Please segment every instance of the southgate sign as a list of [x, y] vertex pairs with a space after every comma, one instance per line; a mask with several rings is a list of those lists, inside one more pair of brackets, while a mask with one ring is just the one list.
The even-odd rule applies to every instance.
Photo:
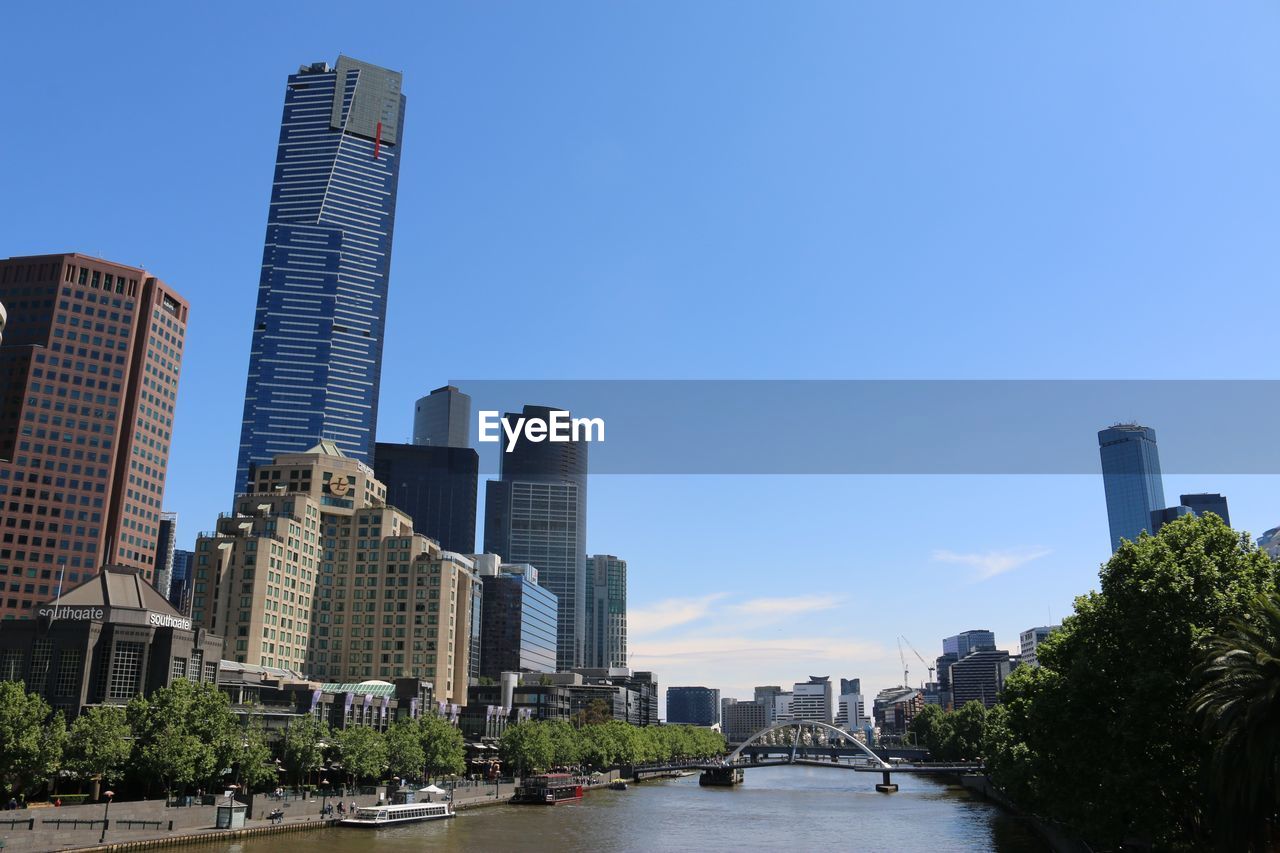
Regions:
[[192, 626], [192, 620], [187, 617], [151, 612], [149, 614], [149, 622], [154, 627], [162, 627], [177, 628], [185, 630], [191, 630]]
[[101, 621], [104, 617], [105, 609], [101, 607], [89, 606], [78, 607], [70, 606], [59, 606], [55, 607], [42, 607], [37, 609], [37, 617], [46, 618], [51, 620], [60, 619], [70, 621]]
[[172, 614], [126, 609], [112, 609], [97, 605], [70, 606], [64, 605], [39, 607], [36, 612], [37, 617], [51, 621], [112, 621], [127, 624], [139, 624], [157, 628], [172, 628], [190, 631], [194, 627], [191, 618]]

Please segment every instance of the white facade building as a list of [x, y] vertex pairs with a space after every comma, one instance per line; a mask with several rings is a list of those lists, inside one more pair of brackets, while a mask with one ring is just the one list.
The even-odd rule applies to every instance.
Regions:
[[794, 683], [791, 702], [791, 718], [796, 719], [814, 720], [830, 724], [834, 722], [835, 707], [833, 686], [828, 676], [811, 676], [808, 682]]

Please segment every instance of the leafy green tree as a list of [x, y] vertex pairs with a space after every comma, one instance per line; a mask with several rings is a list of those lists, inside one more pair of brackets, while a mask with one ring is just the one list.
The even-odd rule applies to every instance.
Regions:
[[353, 785], [360, 780], [380, 777], [387, 766], [388, 757], [387, 742], [380, 733], [366, 726], [350, 726], [336, 733], [334, 740], [343, 769], [348, 775]]
[[281, 746], [283, 762], [297, 785], [303, 785], [317, 768], [323, 765], [325, 749], [329, 735], [328, 727], [311, 716], [306, 716], [291, 720], [285, 729]]
[[422, 772], [426, 764], [426, 757], [423, 747], [418, 722], [411, 719], [402, 719], [391, 725], [384, 735], [386, 746], [388, 770], [391, 774], [402, 778], [415, 777]]
[[168, 794], [197, 783], [208, 785], [218, 782], [223, 771], [233, 766], [240, 738], [240, 730], [226, 696], [213, 685], [180, 679], [147, 697], [136, 696], [126, 708], [127, 719], [134, 736], [132, 763], [143, 780], [159, 780]]
[[1250, 613], [1232, 621], [1226, 631], [1209, 639], [1205, 655], [1195, 674], [1199, 689], [1192, 698], [1191, 711], [1203, 734], [1213, 743], [1208, 769], [1210, 803], [1216, 841], [1222, 850], [1273, 850], [1280, 846], [1280, 734], [1280, 595], [1259, 596]]
[[1077, 599], [1074, 613], [1037, 651], [1040, 668], [1019, 667], [1008, 679], [1002, 697], [1006, 708], [989, 726], [984, 743], [991, 777], [1022, 806], [1068, 824], [1098, 846], [1116, 847], [1133, 841], [1167, 848], [1202, 836], [1205, 795], [1201, 770], [1208, 758], [1209, 744], [1188, 720], [1186, 710], [1194, 691], [1193, 670], [1201, 658], [1208, 636], [1226, 630], [1232, 621], [1246, 614], [1255, 596], [1275, 590], [1276, 565], [1213, 514], [1184, 517], [1164, 526], [1157, 536], [1124, 543], [1100, 571], [1100, 590]]
[[540, 722], [547, 730], [552, 745], [553, 759], [553, 765], [561, 767], [565, 767], [578, 764], [581, 759], [581, 744], [579, 740], [577, 731], [567, 722], [561, 720], [549, 721]]
[[949, 715], [939, 705], [926, 705], [914, 715], [908, 727], [909, 738], [918, 746], [927, 749], [935, 759], [941, 760], [945, 741], [950, 735], [951, 721]]
[[127, 766], [131, 751], [131, 733], [125, 709], [117, 706], [104, 705], [90, 708], [76, 718], [70, 727], [64, 761], [65, 768], [82, 779], [98, 779], [105, 782], [119, 778]]
[[428, 779], [445, 775], [456, 775], [464, 773], [466, 769], [465, 754], [465, 741], [458, 728], [445, 719], [436, 716], [424, 715], [418, 721], [419, 737], [424, 757], [424, 776]]
[[513, 769], [521, 776], [544, 771], [553, 765], [554, 758], [554, 747], [548, 730], [541, 722], [525, 721], [509, 727], [503, 732], [499, 742], [500, 755], [505, 766]]
[[607, 731], [615, 749], [614, 762], [621, 765], [632, 765], [641, 763], [644, 746], [640, 735], [641, 729], [618, 720], [610, 720], [602, 726]]
[[987, 710], [983, 704], [976, 700], [971, 700], [960, 708], [945, 715], [946, 719], [937, 756], [943, 761], [957, 761], [972, 760], [980, 757]]
[[22, 682], [0, 682], [0, 783], [8, 790], [15, 792], [27, 792], [49, 778], [58, 769], [66, 739], [66, 724], [61, 713], [54, 714], [48, 704], [35, 693], [27, 693]]
[[619, 744], [614, 729], [606, 724], [596, 724], [581, 727], [577, 731], [580, 747], [579, 751], [580, 759], [584, 764], [596, 768], [602, 768], [610, 766], [616, 762], [619, 751]]
[[266, 736], [264, 723], [260, 714], [254, 714], [246, 720], [240, 732], [239, 740], [234, 745], [234, 757], [232, 763], [235, 773], [236, 782], [246, 791], [254, 791], [269, 783], [273, 786], [278, 782], [276, 765], [272, 761], [272, 752]]

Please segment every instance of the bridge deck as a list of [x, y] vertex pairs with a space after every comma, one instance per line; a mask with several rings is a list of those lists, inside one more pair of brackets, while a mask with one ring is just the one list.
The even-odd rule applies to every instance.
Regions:
[[876, 765], [865, 762], [856, 764], [847, 762], [835, 762], [797, 756], [794, 760], [789, 758], [771, 759], [752, 762], [738, 762], [731, 764], [710, 764], [655, 766], [633, 769], [636, 775], [665, 772], [686, 771], [702, 771], [722, 769], [745, 769], [795, 765], [821, 767], [871, 773], [903, 773], [933, 775], [946, 775], [977, 771], [982, 769], [982, 763], [945, 763]]

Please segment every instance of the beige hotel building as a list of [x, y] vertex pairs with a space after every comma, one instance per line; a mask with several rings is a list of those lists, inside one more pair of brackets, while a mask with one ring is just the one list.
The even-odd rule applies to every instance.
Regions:
[[234, 511], [218, 518], [216, 530], [198, 537], [193, 571], [192, 612], [194, 621], [226, 639], [226, 657], [237, 662], [290, 669], [322, 682], [354, 682], [412, 677], [432, 681], [437, 700], [465, 703], [470, 659], [472, 596], [478, 582], [470, 559], [441, 549], [435, 541], [413, 531], [411, 517], [386, 503], [386, 489], [366, 464], [346, 456], [328, 440], [303, 453], [283, 454], [251, 471], [250, 492], [236, 497]]

